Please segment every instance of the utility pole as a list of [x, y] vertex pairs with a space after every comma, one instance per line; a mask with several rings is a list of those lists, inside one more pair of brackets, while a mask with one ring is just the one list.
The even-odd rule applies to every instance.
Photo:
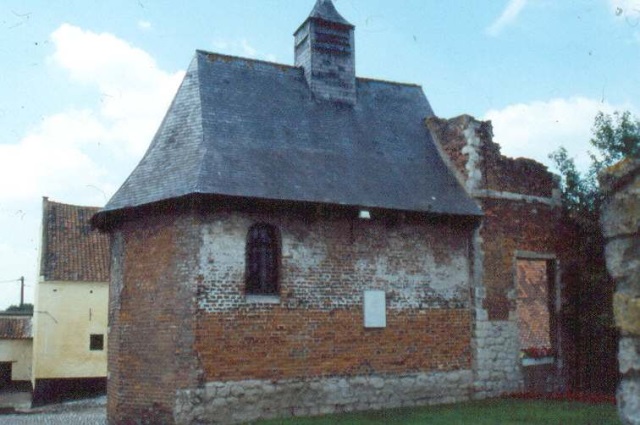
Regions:
[[20, 302], [20, 308], [22, 309], [24, 305], [24, 278], [22, 275], [20, 279], [21, 283], [21, 287]]

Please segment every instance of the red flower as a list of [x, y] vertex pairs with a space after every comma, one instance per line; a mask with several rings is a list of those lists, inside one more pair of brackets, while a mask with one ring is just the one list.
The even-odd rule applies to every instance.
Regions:
[[553, 357], [554, 353], [552, 347], [530, 347], [521, 350], [523, 354], [523, 357], [528, 358], [532, 358], [537, 359], [547, 357]]

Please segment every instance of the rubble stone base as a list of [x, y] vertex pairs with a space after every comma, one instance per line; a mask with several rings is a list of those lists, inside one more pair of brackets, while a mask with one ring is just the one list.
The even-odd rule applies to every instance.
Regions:
[[474, 398], [481, 399], [522, 391], [523, 385], [523, 375], [520, 367], [518, 331], [517, 322], [505, 321], [492, 322], [488, 321], [477, 321], [476, 326], [477, 362], [477, 370], [474, 384], [475, 388]]
[[343, 377], [275, 381], [267, 380], [253, 380], [207, 383], [204, 388], [179, 391], [175, 411], [176, 424], [235, 424], [267, 418], [321, 415], [335, 413], [435, 404], [454, 403], [469, 400], [473, 377], [472, 370], [426, 373], [399, 375]]

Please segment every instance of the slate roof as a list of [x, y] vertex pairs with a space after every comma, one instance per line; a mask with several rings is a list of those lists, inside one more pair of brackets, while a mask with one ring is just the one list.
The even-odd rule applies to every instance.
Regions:
[[109, 281], [109, 260], [110, 256], [108, 236], [92, 229], [90, 219], [100, 209], [95, 207], [88, 207], [64, 204], [50, 201], [44, 197], [43, 202], [43, 224], [41, 268], [40, 275], [47, 281], [105, 282]]
[[318, 19], [351, 27], [354, 27], [346, 19], [342, 17], [333, 4], [331, 0], [317, 0], [316, 4], [310, 14], [309, 19]]
[[32, 319], [31, 315], [26, 317], [0, 317], [0, 339], [28, 339], [32, 338]]
[[459, 184], [440, 156], [424, 121], [433, 112], [420, 86], [357, 78], [357, 104], [353, 106], [315, 100], [306, 82], [302, 68], [197, 51], [174, 100], [143, 159], [93, 222], [99, 227], [108, 213], [193, 194], [211, 194], [237, 197], [308, 202], [455, 215], [481, 215], [479, 208]]

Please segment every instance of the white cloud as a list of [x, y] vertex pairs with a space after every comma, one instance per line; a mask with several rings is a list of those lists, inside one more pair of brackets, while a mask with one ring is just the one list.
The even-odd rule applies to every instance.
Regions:
[[[93, 32], [65, 23], [51, 34], [50, 40], [54, 50], [47, 65], [61, 68], [69, 77], [69, 84], [80, 84], [95, 90], [94, 102], [81, 109], [74, 108], [65, 103], [65, 96], [61, 96], [58, 112], [48, 115], [19, 139], [0, 141], [0, 181], [4, 182], [0, 187], [0, 232], [3, 244], [0, 248], [0, 279], [24, 275], [33, 286], [36, 281], [38, 230], [41, 213], [41, 196], [48, 196], [57, 201], [87, 205], [103, 205], [124, 180], [146, 149], [159, 125], [185, 72], [169, 72], [162, 70], [148, 53], [111, 34]], [[0, 291], [0, 309], [14, 301]]]
[[226, 51], [230, 48], [229, 42], [225, 40], [217, 39], [212, 42], [213, 47], [217, 50], [221, 52]]
[[149, 54], [110, 34], [98, 34], [65, 24], [52, 33], [51, 39], [55, 48], [51, 62], [67, 71], [72, 80], [96, 88], [95, 106], [82, 110], [68, 109], [61, 104], [63, 111], [46, 117], [17, 143], [0, 144], [0, 181], [12, 181], [14, 184], [0, 186], [0, 201], [34, 198], [46, 194], [70, 199], [76, 202], [79, 188], [89, 186], [113, 188], [114, 178], [123, 179], [122, 171], [110, 169], [118, 159], [131, 162], [140, 157], [150, 142], [184, 73], [168, 73], [160, 69]]
[[567, 99], [556, 99], [511, 105], [499, 110], [490, 110], [485, 114], [484, 119], [492, 121], [494, 130], [494, 140], [501, 145], [503, 154], [513, 157], [528, 157], [550, 166], [551, 162], [548, 158], [549, 154], [563, 145], [575, 159], [579, 168], [585, 171], [588, 167], [591, 134], [594, 118], [599, 111], [610, 113], [616, 110], [625, 110], [630, 109], [628, 105], [614, 105], [583, 97], [575, 97]]
[[144, 31], [150, 30], [152, 27], [152, 26], [151, 22], [145, 20], [141, 20], [139, 21], [138, 22], [138, 28]]
[[504, 28], [510, 25], [515, 22], [526, 5], [529, 0], [510, 0], [506, 7], [503, 11], [501, 15], [486, 29], [486, 33], [492, 36], [496, 36], [500, 34]]
[[102, 95], [99, 113], [112, 132], [112, 141], [123, 143], [130, 153], [138, 155], [144, 152], [179, 83], [184, 76], [184, 72], [168, 73], [159, 69], [154, 59], [147, 53], [108, 33], [99, 34], [66, 24], [64, 24], [53, 33], [51, 38], [55, 45], [56, 50], [52, 58], [55, 63], [67, 71], [74, 80], [86, 84], [96, 86]]
[[20, 200], [35, 198], [47, 193], [67, 193], [82, 182], [98, 184], [99, 177], [106, 172], [90, 158], [86, 149], [89, 145], [97, 143], [107, 131], [90, 111], [70, 111], [49, 116], [34, 130], [27, 135], [17, 144], [0, 144], [0, 181], [13, 182], [0, 188], [0, 200]]
[[247, 56], [253, 58], [257, 57], [258, 53], [256, 49], [249, 44], [247, 40], [243, 39], [240, 44], [243, 52], [245, 56]]
[[212, 44], [216, 51], [220, 53], [248, 58], [264, 60], [272, 62], [277, 62], [277, 58], [274, 54], [261, 52], [245, 39], [235, 40], [215, 39]]
[[[0, 275], [0, 307], [3, 308], [11, 304], [17, 305], [20, 301], [20, 283], [18, 280], [21, 276], [25, 276], [25, 303], [33, 303], [33, 293], [34, 282], [32, 276], [27, 274], [35, 270], [36, 266], [35, 262], [37, 259], [34, 251], [22, 246], [10, 245], [6, 243], [0, 243], [0, 257], [10, 257], [15, 259], [16, 272], [12, 272], [4, 269]], [[37, 233], [38, 227], [37, 222], [32, 223], [28, 223], [32, 229], [34, 234]], [[20, 270], [25, 271], [20, 274]]]

